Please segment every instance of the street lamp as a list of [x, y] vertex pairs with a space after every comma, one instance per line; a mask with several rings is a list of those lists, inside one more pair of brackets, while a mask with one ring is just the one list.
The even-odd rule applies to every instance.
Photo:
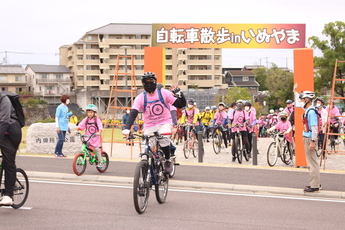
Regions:
[[[125, 51], [125, 90], [128, 90], [128, 82], [127, 69], [128, 71], [127, 64], [127, 49], [132, 48], [131, 46], [120, 46], [120, 49], [124, 49]], [[128, 105], [128, 101], [127, 92], [125, 92], [125, 107], [129, 107]]]

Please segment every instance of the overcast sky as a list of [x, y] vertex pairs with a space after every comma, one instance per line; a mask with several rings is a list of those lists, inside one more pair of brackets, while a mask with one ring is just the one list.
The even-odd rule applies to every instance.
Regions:
[[[110, 23], [208, 23], [235, 24], [240, 23], [285, 24], [306, 23], [306, 38], [313, 36], [323, 37], [321, 33], [326, 23], [338, 21], [345, 21], [344, 11], [345, 7], [345, 1], [333, 0], [292, 0], [288, 1], [268, 0], [225, 1], [221, 0], [216, 1], [176, 0], [169, 1], [147, 0], [102, 0], [96, 1], [82, 0], [60, 0], [56, 1], [38, 0], [1, 0], [0, 11], [0, 63], [4, 62], [4, 51], [8, 51], [8, 64], [59, 64], [59, 47], [66, 44], [73, 44], [88, 31], [101, 27]], [[256, 64], [269, 65], [272, 61], [280, 67], [286, 67], [293, 68], [293, 50], [289, 49], [223, 49], [223, 67], [242, 66], [249, 64]], [[320, 52], [315, 50], [314, 55], [320, 56]], [[307, 40], [305, 45], [309, 47]], [[12, 53], [18, 52], [23, 54]]]

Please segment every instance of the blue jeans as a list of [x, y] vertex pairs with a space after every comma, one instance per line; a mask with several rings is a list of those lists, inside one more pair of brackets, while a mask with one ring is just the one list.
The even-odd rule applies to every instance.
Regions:
[[65, 139], [66, 133], [66, 131], [60, 131], [60, 133], [58, 133], [58, 139], [54, 153], [61, 154], [62, 154], [62, 150]]

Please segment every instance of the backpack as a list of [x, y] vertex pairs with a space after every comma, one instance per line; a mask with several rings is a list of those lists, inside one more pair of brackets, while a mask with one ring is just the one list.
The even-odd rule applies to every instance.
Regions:
[[[88, 125], [93, 125], [94, 124], [96, 126], [97, 130], [98, 133], [99, 129], [97, 122], [93, 122], [91, 123], [89, 122], [90, 118], [88, 117], [87, 116], [86, 125], [86, 130]], [[102, 123], [102, 119], [100, 117], [96, 116], [95, 118], [97, 119], [95, 120], [99, 119]]]
[[308, 109], [306, 113], [303, 114], [302, 118], [302, 122], [304, 126], [304, 131], [309, 132], [312, 130], [309, 130], [308, 118], [308, 114], [310, 110], [314, 110], [318, 118], [317, 121], [318, 131], [320, 134], [321, 130], [321, 116], [318, 112], [317, 109], [313, 108], [309, 109]]
[[170, 111], [170, 108], [168, 108], [164, 101], [164, 100], [161, 93], [161, 89], [157, 89], [158, 91], [159, 100], [153, 101], [147, 101], [147, 95], [146, 91], [142, 92], [144, 93], [144, 113], [146, 110], [147, 103], [155, 103], [159, 101]]
[[22, 105], [20, 101], [19, 100], [19, 95], [16, 93], [6, 91], [2, 91], [1, 94], [0, 99], [1, 99], [6, 96], [10, 99], [12, 106], [14, 109], [16, 114], [17, 120], [22, 128], [23, 127], [25, 126], [25, 117]]

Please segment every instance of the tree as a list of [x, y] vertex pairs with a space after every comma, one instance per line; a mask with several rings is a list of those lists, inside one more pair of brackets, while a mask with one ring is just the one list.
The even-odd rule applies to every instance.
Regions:
[[[315, 78], [315, 90], [317, 94], [324, 94], [326, 88], [331, 90], [336, 58], [340, 61], [345, 61], [345, 23], [340, 21], [336, 21], [325, 24], [322, 34], [326, 36], [328, 40], [322, 40], [315, 36], [310, 37], [308, 40], [312, 48], [318, 49], [323, 53], [323, 57], [314, 57], [314, 66], [319, 69], [317, 73], [321, 78]], [[335, 92], [343, 98], [345, 95], [345, 86], [342, 82], [338, 82], [335, 87]], [[345, 63], [339, 63], [336, 74], [338, 78], [345, 78]]]
[[247, 88], [238, 87], [234, 87], [230, 89], [229, 88], [227, 93], [224, 98], [224, 100], [221, 96], [217, 96], [215, 99], [215, 103], [217, 104], [222, 101], [227, 105], [229, 105], [234, 102], [235, 102], [240, 99], [245, 100], [251, 100], [253, 104], [254, 103], [251, 95]]
[[257, 68], [259, 69], [254, 69], [253, 71], [256, 75], [256, 81], [258, 82], [260, 86], [259, 87], [259, 91], [264, 91], [268, 90], [266, 83], [267, 75], [267, 69], [265, 68]]
[[272, 68], [268, 69], [267, 74], [266, 83], [269, 93], [268, 102], [267, 104], [269, 108], [278, 109], [279, 107], [283, 107], [283, 108], [287, 105], [285, 104], [287, 99], [293, 100], [293, 74], [291, 73], [278, 68], [273, 62], [272, 64]]

